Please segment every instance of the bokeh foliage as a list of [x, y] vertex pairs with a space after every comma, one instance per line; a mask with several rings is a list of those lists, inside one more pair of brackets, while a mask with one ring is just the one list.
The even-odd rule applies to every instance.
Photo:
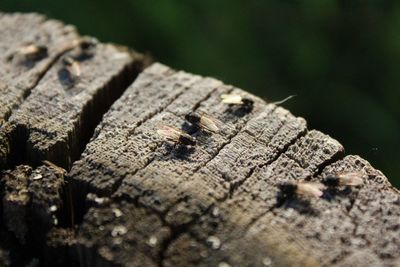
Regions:
[[399, 160], [400, 138], [400, 32], [400, 1], [357, 1], [301, 0], [244, 1], [222, 0], [183, 1], [173, 0], [166, 1], [144, 0], [0, 0], [0, 9], [4, 11], [36, 11], [77, 26], [81, 33], [96, 36], [101, 40], [129, 45], [142, 52], [150, 52], [157, 60], [176, 68], [218, 78], [271, 100], [278, 100], [294, 93], [298, 96], [283, 105], [296, 115], [306, 117], [310, 127], [321, 130], [333, 136], [344, 144], [349, 154], [359, 154], [383, 171], [396, 186], [400, 188], [400, 164]]

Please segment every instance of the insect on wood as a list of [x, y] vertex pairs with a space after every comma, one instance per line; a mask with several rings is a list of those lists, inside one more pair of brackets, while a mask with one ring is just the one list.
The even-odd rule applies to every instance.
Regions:
[[157, 131], [158, 135], [159, 135], [170, 141], [174, 142], [174, 143], [183, 145], [188, 146], [193, 146], [196, 144], [196, 140], [193, 137], [179, 129], [174, 127], [165, 125], [160, 125], [162, 126], [159, 126]]
[[47, 54], [47, 49], [45, 46], [41, 45], [30, 44], [30, 45], [25, 46], [20, 48], [18, 51], [18, 53], [26, 58], [26, 59], [31, 60], [37, 60], [46, 56]]
[[75, 58], [76, 59], [80, 61], [83, 61], [90, 58], [94, 56], [95, 52], [95, 48], [98, 43], [98, 42], [95, 38], [87, 37], [83, 37], [79, 40], [75, 42], [77, 43], [75, 44], [79, 49], [75, 52], [77, 52], [77, 54]]
[[230, 105], [235, 105], [239, 106], [244, 109], [250, 111], [253, 107], [254, 101], [250, 99], [240, 96], [242, 95], [234, 94], [222, 94], [220, 97], [222, 102]]
[[62, 61], [64, 65], [65, 66], [67, 71], [74, 77], [80, 77], [81, 73], [81, 68], [79, 62], [72, 58], [73, 57], [65, 56]]
[[79, 41], [79, 45], [81, 49], [89, 49], [95, 47], [98, 42], [95, 38], [89, 37], [82, 37]]
[[328, 186], [357, 186], [363, 184], [363, 179], [365, 175], [363, 173], [357, 172], [344, 172], [342, 173], [335, 174], [331, 175], [328, 175], [324, 180], [324, 184]]
[[292, 197], [298, 195], [298, 196], [309, 197], [318, 198], [322, 196], [323, 195], [323, 191], [326, 187], [324, 185], [320, 183], [306, 182], [301, 182], [293, 183], [287, 182], [289, 183], [284, 183], [279, 186], [282, 194], [283, 194], [283, 197]]
[[191, 112], [185, 116], [185, 119], [191, 123], [199, 128], [204, 129], [210, 132], [219, 132], [220, 126], [222, 123], [220, 121], [208, 114], [203, 112]]
[[28, 64], [29, 67], [33, 62], [38, 61], [48, 56], [48, 51], [47, 47], [43, 45], [29, 44], [19, 48], [15, 51], [10, 54], [6, 57], [7, 61], [14, 61], [19, 63]]

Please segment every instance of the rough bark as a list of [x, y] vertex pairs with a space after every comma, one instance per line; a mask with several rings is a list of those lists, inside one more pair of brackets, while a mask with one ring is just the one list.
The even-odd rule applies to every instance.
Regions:
[[[1, 177], [1, 213], [0, 236], [9, 237], [0, 243], [0, 266], [17, 259], [20, 252], [26, 263], [36, 260], [46, 266], [332, 266], [398, 266], [400, 262], [400, 195], [384, 175], [358, 156], [346, 156], [340, 143], [317, 130], [308, 130], [305, 119], [294, 116], [284, 108], [268, 103], [244, 91], [216, 80], [174, 70], [157, 62], [141, 71], [146, 62], [141, 55], [110, 45], [95, 42], [89, 52], [76, 45], [60, 52], [42, 68], [29, 72], [37, 80], [24, 88], [26, 97], [14, 97], [17, 101], [4, 117], [6, 121], [0, 130], [1, 158], [4, 170]], [[280, 195], [279, 183], [302, 180], [320, 181], [328, 175], [344, 171], [358, 171], [365, 176], [362, 186], [329, 188], [320, 199], [285, 198]], [[167, 142], [155, 132], [161, 123], [183, 129], [198, 140], [195, 146], [184, 147]], [[184, 120], [185, 115], [192, 111], [206, 112], [224, 123], [217, 134], [197, 129]], [[20, 29], [19, 24], [61, 24], [35, 15], [3, 15], [0, 20], [17, 20], [13, 25], [22, 37], [29, 33]], [[220, 94], [236, 93], [255, 101], [252, 110], [226, 104], [220, 102]], [[78, 79], [70, 79], [60, 72], [64, 67], [63, 60], [67, 55], [78, 60], [81, 73]], [[9, 35], [0, 41], [1, 51], [14, 47], [20, 40]], [[16, 69], [9, 72], [16, 77], [29, 75]], [[17, 86], [6, 78], [4, 88]], [[2, 97], [13, 97], [8, 90], [1, 90]], [[46, 163], [41, 160], [48, 160], [68, 170]], [[6, 31], [0, 23], [0, 31]], [[74, 32], [74, 38], [81, 38]]]

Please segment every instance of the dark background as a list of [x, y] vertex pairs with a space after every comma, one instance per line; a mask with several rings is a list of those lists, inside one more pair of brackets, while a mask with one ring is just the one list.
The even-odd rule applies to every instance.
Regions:
[[359, 154], [385, 173], [396, 186], [400, 187], [399, 145], [400, 141], [400, 1], [347, 1], [312, 0], [292, 1], [287, 0], [259, 1], [208, 0], [188, 1], [116, 0], [112, 1], [90, 0], [0, 0], [0, 9], [4, 11], [35, 11], [77, 26], [82, 34], [93, 35], [102, 41], [114, 42], [127, 45], [141, 52], [148, 52], [157, 60], [176, 68], [204, 75], [212, 76], [271, 100], [279, 100], [294, 93], [298, 96], [283, 105], [296, 115], [306, 117], [310, 128], [316, 128], [338, 139], [346, 148], [348, 154]]

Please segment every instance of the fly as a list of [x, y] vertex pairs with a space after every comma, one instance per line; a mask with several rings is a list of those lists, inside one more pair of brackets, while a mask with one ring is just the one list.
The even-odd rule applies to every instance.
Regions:
[[20, 48], [18, 51], [18, 53], [26, 58], [26, 59], [31, 60], [37, 60], [42, 58], [46, 56], [47, 54], [47, 49], [45, 46], [41, 45], [30, 44]]
[[328, 186], [357, 186], [363, 184], [363, 180], [364, 174], [363, 174], [359, 172], [342, 172], [344, 173], [340, 173], [332, 175], [328, 175], [324, 180], [324, 184]]
[[8, 61], [12, 61], [16, 60], [16, 62], [19, 62], [25, 64], [31, 64], [36, 61], [38, 61], [46, 57], [47, 57], [48, 53], [47, 47], [42, 45], [29, 44], [24, 46], [23, 46], [18, 49], [7, 56], [6, 55], [6, 60]]
[[187, 146], [193, 146], [196, 144], [196, 140], [193, 137], [179, 129], [175, 127], [164, 125], [160, 125], [157, 131], [158, 135], [159, 135], [170, 141], [174, 142], [175, 144], [179, 144]]
[[204, 129], [210, 132], [219, 132], [220, 126], [222, 124], [220, 121], [208, 114], [203, 112], [192, 112], [186, 115], [185, 114], [185, 119], [191, 123], [192, 124], [202, 129]]
[[280, 185], [280, 187], [282, 194], [286, 197], [291, 197], [297, 195], [305, 197], [309, 197], [318, 198], [322, 196], [323, 194], [323, 190], [325, 189], [324, 185], [320, 183], [306, 182], [299, 182], [295, 183], [285, 183]]
[[69, 73], [74, 77], [80, 77], [81, 73], [81, 68], [79, 62], [72, 58], [73, 57], [66, 56], [68, 57], [64, 57], [62, 61]]
[[245, 109], [250, 111], [252, 109], [254, 102], [253, 100], [240, 96], [242, 95], [234, 94], [222, 94], [220, 97], [222, 102], [230, 105], [236, 105], [241, 107]]

